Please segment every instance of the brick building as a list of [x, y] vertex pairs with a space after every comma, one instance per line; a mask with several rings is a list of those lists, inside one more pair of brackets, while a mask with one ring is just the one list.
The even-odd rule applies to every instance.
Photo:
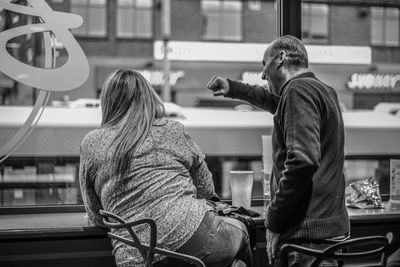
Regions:
[[[353, 61], [350, 57], [344, 65], [337, 61], [332, 64], [311, 61], [310, 68], [337, 90], [340, 99], [347, 108], [372, 108], [378, 101], [400, 102], [400, 81], [396, 82], [400, 67], [400, 2], [392, 0], [307, 0], [302, 2], [302, 37], [308, 46], [327, 46], [334, 50], [333, 58], [337, 55], [351, 55], [351, 47], [366, 49], [368, 58], [365, 62]], [[263, 55], [259, 52], [255, 57], [250, 45], [257, 45], [260, 50], [277, 36], [276, 4], [274, 0], [170, 0], [170, 8], [171, 42], [179, 42], [179, 49], [194, 53], [199, 50], [193, 50], [192, 45], [217, 44], [234, 44], [233, 53], [237, 47], [244, 51], [253, 59], [227, 62], [217, 56], [214, 61], [203, 55], [206, 59], [180, 60], [171, 59], [171, 72], [184, 74], [173, 78], [177, 81], [172, 86], [172, 99], [181, 106], [218, 105], [222, 103], [210, 103], [210, 94], [204, 88], [209, 78], [215, 74], [235, 79], [257, 75], [262, 70], [258, 59]], [[163, 60], [156, 56], [156, 43], [162, 41], [162, 0], [47, 0], [54, 10], [75, 13], [83, 16], [84, 24], [73, 32], [88, 57], [91, 69], [87, 82], [79, 89], [69, 92], [71, 99], [97, 97], [106, 75], [113, 69], [119, 67], [130, 67], [146, 71], [152, 76], [153, 84], [160, 90], [162, 82]], [[351, 77], [363, 77], [370, 74], [361, 86], [348, 88]], [[382, 79], [391, 80], [394, 85], [389, 87], [381, 83]], [[211, 53], [210, 45], [203, 49], [204, 54]], [[59, 93], [51, 97], [58, 100], [63, 96]]]

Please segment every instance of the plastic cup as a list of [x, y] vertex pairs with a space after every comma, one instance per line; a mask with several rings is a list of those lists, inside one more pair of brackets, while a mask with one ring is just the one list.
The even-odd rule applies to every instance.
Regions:
[[254, 171], [230, 171], [230, 181], [232, 197], [232, 205], [238, 207], [251, 208], [251, 197], [253, 185], [254, 175]]
[[271, 170], [273, 165], [272, 156], [272, 140], [270, 135], [262, 135], [262, 150], [263, 148], [262, 156], [263, 166], [263, 170], [269, 171]]

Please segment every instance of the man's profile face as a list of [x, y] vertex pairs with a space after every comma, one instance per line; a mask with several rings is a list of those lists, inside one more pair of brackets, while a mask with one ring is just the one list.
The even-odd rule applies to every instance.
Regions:
[[277, 53], [273, 54], [272, 55], [272, 50], [270, 45], [266, 50], [264, 54], [262, 62], [263, 68], [262, 75], [262, 79], [268, 81], [271, 92], [278, 94], [279, 86], [277, 82], [277, 74], [278, 76], [277, 70], [276, 59], [278, 55]]

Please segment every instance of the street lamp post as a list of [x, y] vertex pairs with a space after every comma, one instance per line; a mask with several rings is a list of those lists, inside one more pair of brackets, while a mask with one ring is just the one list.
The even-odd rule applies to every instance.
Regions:
[[171, 102], [171, 94], [170, 79], [170, 75], [171, 65], [168, 57], [169, 49], [168, 43], [169, 43], [171, 31], [170, 22], [170, 17], [171, 9], [170, 0], [162, 0], [162, 16], [161, 23], [162, 23], [161, 27], [162, 31], [163, 47], [163, 51], [164, 55], [163, 59], [164, 71], [164, 80], [162, 94], [162, 98], [164, 102]]

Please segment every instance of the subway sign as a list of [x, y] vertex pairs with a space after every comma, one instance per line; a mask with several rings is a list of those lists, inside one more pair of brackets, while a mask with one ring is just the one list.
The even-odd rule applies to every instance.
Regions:
[[347, 87], [352, 90], [396, 90], [400, 91], [400, 74], [393, 74], [371, 73], [353, 73], [350, 77], [349, 81], [347, 83]]

